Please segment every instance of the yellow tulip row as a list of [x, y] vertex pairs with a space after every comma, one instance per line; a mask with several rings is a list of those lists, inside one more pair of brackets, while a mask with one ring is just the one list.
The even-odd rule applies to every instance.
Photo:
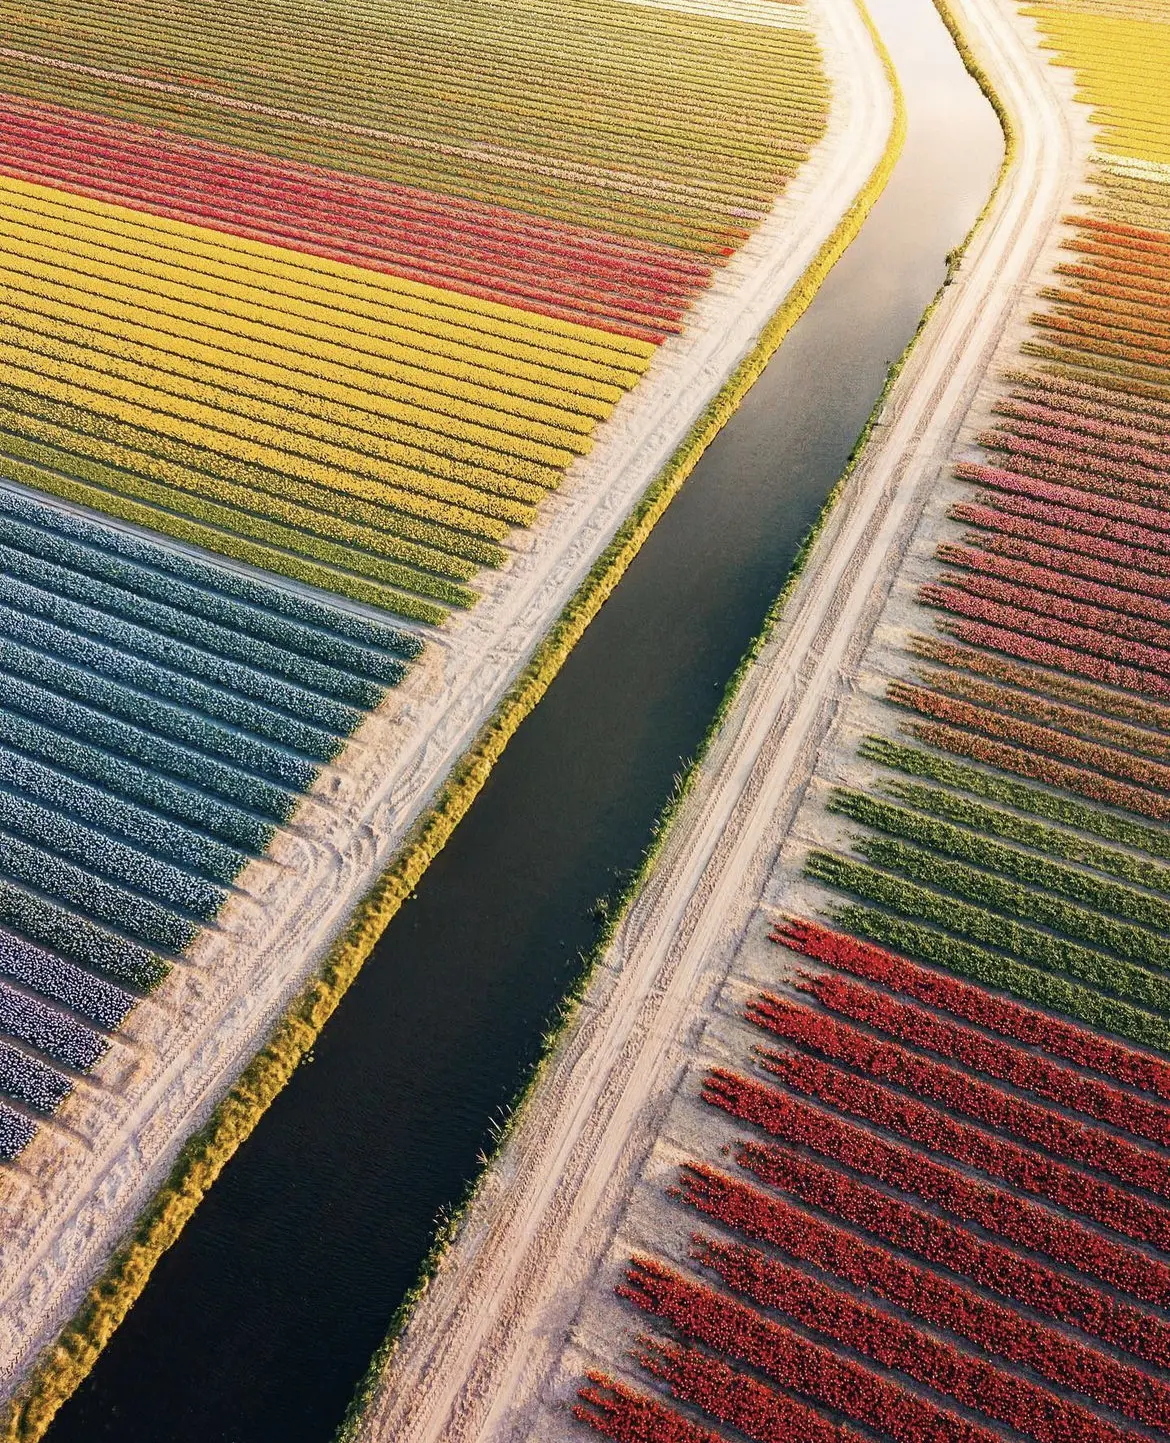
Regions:
[[1170, 165], [1170, 90], [1166, 78], [1170, 71], [1170, 12], [1165, 5], [1096, 3], [1091, 4], [1027, 4], [1022, 12], [1037, 19], [1048, 47], [1077, 72], [1078, 96], [1092, 107], [1094, 118], [1102, 129], [1102, 146], [1107, 152]]
[[[140, 453], [129, 442], [138, 438], [101, 417], [65, 411], [39, 399], [15, 396], [13, 387], [0, 387], [6, 425], [0, 444], [8, 453], [36, 462], [38, 444], [70, 458], [70, 470], [84, 478], [90, 462], [119, 493], [194, 519], [208, 521], [253, 540], [278, 544], [290, 552], [334, 564], [454, 604], [470, 604], [474, 594], [443, 579], [470, 580], [476, 565], [411, 538], [433, 535], [433, 530], [407, 516], [394, 517], [371, 507], [380, 519], [397, 525], [397, 531], [380, 529], [265, 491]], [[90, 480], [99, 473], [88, 468]]]
[[161, 217], [148, 216], [86, 197], [70, 195], [0, 176], [0, 216], [66, 242], [86, 243], [137, 262], [154, 264], [163, 278], [189, 275], [217, 294], [234, 280], [251, 298], [270, 291], [281, 308], [308, 321], [334, 321], [340, 311], [352, 333], [376, 339], [410, 331], [416, 344], [452, 342], [459, 353], [479, 350], [484, 358], [513, 360], [537, 366], [555, 388], [557, 372], [576, 382], [591, 380], [623, 390], [646, 370], [656, 350], [651, 344], [397, 277]]
[[118, 360], [87, 344], [83, 331], [69, 346], [28, 328], [5, 326], [0, 319], [0, 354], [8, 361], [40, 371], [61, 381], [84, 385], [259, 444], [269, 446], [280, 454], [301, 452], [328, 465], [378, 474], [378, 462], [430, 469], [449, 465], [465, 468], [469, 476], [485, 477], [484, 489], [514, 497], [513, 478], [531, 483], [533, 475], [552, 484], [574, 457], [575, 451], [518, 440], [451, 418], [443, 435], [443, 416], [416, 412], [413, 426], [409, 420], [389, 421], [375, 432], [356, 428], [350, 422], [330, 423], [297, 412], [294, 392], [286, 405], [236, 394], [230, 372], [199, 381], [141, 360]]
[[24, 397], [23, 411], [48, 417], [67, 416], [62, 424], [79, 427], [84, 433], [123, 437], [133, 428], [136, 453], [227, 480], [236, 481], [275, 496], [314, 497], [318, 505], [344, 511], [357, 498], [470, 535], [504, 540], [509, 524], [529, 525], [534, 518], [534, 509], [506, 498], [496, 498], [439, 478], [423, 477], [417, 490], [357, 475], [342, 475], [320, 468], [321, 479], [289, 476], [289, 466], [270, 466], [261, 448], [237, 447], [235, 453], [204, 446], [198, 430], [142, 406], [123, 402], [77, 387], [64, 387], [36, 373], [8, 367], [3, 378]]

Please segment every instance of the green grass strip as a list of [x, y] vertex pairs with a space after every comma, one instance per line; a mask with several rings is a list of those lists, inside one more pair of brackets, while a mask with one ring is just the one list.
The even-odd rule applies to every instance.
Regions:
[[[989, 839], [975, 832], [862, 793], [838, 790], [830, 797], [829, 810], [846, 814], [887, 834], [929, 848], [938, 853], [992, 871], [1026, 885], [1055, 892], [1089, 908], [1159, 930], [1170, 931], [1170, 901], [1154, 897]], [[977, 818], [959, 818], [977, 826]], [[1170, 940], [1162, 950], [1170, 951]]]
[[1056, 793], [1048, 791], [879, 736], [869, 736], [858, 749], [863, 757], [912, 776], [928, 777], [950, 787], [1122, 844], [1170, 861], [1170, 831], [1162, 831]]
[[[1124, 1000], [1159, 1013], [1170, 1013], [1170, 981], [1135, 965], [987, 910], [958, 895], [945, 893], [906, 876], [880, 870], [878, 866], [827, 852], [813, 851], [806, 860], [806, 876], [913, 920], [928, 923], [979, 945], [997, 948], [1034, 966], [1061, 973], [1108, 992]], [[924, 882], [943, 872], [943, 884], [955, 880], [945, 874], [950, 865], [922, 852], [918, 875]], [[914, 861], [906, 856], [912, 849], [897, 844], [876, 849], [880, 857], [913, 869]]]

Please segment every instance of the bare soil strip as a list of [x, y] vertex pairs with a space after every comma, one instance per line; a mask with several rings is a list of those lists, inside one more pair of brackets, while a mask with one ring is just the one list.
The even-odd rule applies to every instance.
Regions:
[[[389, 1364], [356, 1436], [366, 1443], [484, 1443], [503, 1438], [572, 1436], [565, 1410], [586, 1357], [620, 1373], [632, 1325], [614, 1310], [612, 1291], [628, 1234], [637, 1237], [653, 1204], [637, 1196], [651, 1186], [660, 1198], [672, 1138], [687, 1127], [691, 1058], [718, 1051], [735, 1009], [717, 1000], [744, 988], [728, 979], [760, 965], [745, 939], [762, 940], [761, 900], [775, 901], [773, 868], [826, 748], [841, 729], [886, 603], [965, 420], [1087, 152], [1088, 132], [1071, 124], [1060, 86], [1011, 0], [957, 0], [955, 14], [1019, 132], [1016, 159], [960, 268], [920, 338], [776, 632], [753, 669], [673, 830], [652, 878], [628, 915], [587, 996]], [[664, 1214], [655, 1247], [670, 1249], [670, 1221]]]

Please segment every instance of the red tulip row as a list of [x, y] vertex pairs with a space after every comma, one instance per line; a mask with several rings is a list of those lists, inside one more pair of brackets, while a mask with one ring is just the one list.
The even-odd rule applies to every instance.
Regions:
[[[1170, 1428], [1170, 1387], [1140, 1370], [974, 1290], [879, 1246], [862, 1241], [852, 1231], [822, 1219], [788, 1201], [707, 1168], [689, 1166], [682, 1171], [680, 1196], [693, 1207], [728, 1227], [775, 1246], [793, 1258], [841, 1278], [859, 1290], [872, 1292], [931, 1324], [955, 1334], [1149, 1426]], [[734, 1279], [720, 1269], [727, 1281], [738, 1287]]]
[[1036, 518], [1006, 510], [1005, 505], [1011, 498], [996, 496], [993, 504], [957, 503], [951, 510], [951, 517], [1008, 537], [1055, 548], [1094, 560], [1161, 578], [1170, 578], [1170, 557], [1138, 544], [1129, 544], [1053, 523], [1051, 512], [1038, 509]]
[[[878, 1081], [895, 1084], [914, 1095], [984, 1124], [1004, 1130], [1051, 1153], [1163, 1195], [1170, 1195], [1170, 1166], [1167, 1159], [1147, 1149], [1037, 1103], [1014, 1096], [959, 1069], [925, 1057], [897, 1043], [875, 1039], [851, 1025], [781, 997], [763, 994], [749, 1004], [746, 1016], [757, 1025]], [[921, 1106], [881, 1087], [873, 1090], [878, 1095], [866, 1104], [863, 1082], [855, 1080], [864, 1113], [882, 1124], [888, 1107], [898, 1108], [919, 1136], [940, 1136], [955, 1137], [942, 1145], [944, 1152], [960, 1146], [974, 1165], [973, 1154], [984, 1134], [941, 1118], [932, 1108]], [[819, 1096], [826, 1096], [815, 1081], [815, 1064], [802, 1054], [765, 1054], [768, 1067], [804, 1091], [810, 1082]], [[1111, 1185], [1087, 1183], [1088, 1190], [1104, 1189], [1096, 1205], [1109, 1211], [1121, 1205]], [[839, 1095], [845, 1076], [833, 1069], [829, 1092]], [[1169, 1214], [1158, 1236], [1170, 1245]], [[967, 1032], [977, 1056], [982, 1038]], [[1064, 1184], [1076, 1186], [1078, 1173]], [[951, 1024], [952, 1034], [965, 1032]], [[1016, 1150], [1014, 1144], [995, 1143]]]
[[[1170, 767], [1120, 750], [1070, 736], [1059, 730], [1002, 714], [925, 688], [892, 681], [886, 691], [891, 701], [937, 720], [977, 730], [989, 736], [1069, 761], [1138, 785], [1167, 789], [1170, 785]], [[999, 638], [998, 629], [958, 626], [952, 632], [962, 640], [976, 644], [993, 645]], [[1170, 816], [1170, 799], [1151, 798], [1152, 803], [1164, 804], [1166, 815]], [[1027, 659], [1040, 661], [1046, 658], [1032, 656]]]
[[[1008, 625], [1017, 624], [1025, 617], [1034, 617], [1044, 636], [1055, 642], [1078, 646], [1098, 656], [1111, 657], [1115, 651], [1141, 667], [1157, 668], [1170, 662], [1170, 632], [1165, 625], [1111, 608], [1104, 608], [1085, 600], [1073, 600], [1052, 591], [1023, 585], [995, 576], [967, 573], [943, 573], [929, 591], [946, 596], [959, 589], [994, 608], [994, 619]], [[1118, 637], [1125, 643], [1119, 647]]]
[[[991, 1038], [972, 1027], [935, 1015], [924, 1007], [901, 1000], [835, 974], [823, 973], [803, 977], [799, 984], [830, 1010], [912, 1045], [955, 1060], [978, 1071], [1161, 1145], [1170, 1145], [1170, 1109], [1007, 1042]], [[1170, 1159], [1161, 1164], [1156, 1192], [1170, 1190]]]
[[591, 1370], [587, 1376], [589, 1381], [578, 1390], [578, 1401], [573, 1408], [574, 1415], [597, 1431], [622, 1443], [725, 1443], [720, 1435], [694, 1424], [661, 1401], [638, 1393], [605, 1374]]
[[[1006, 1245], [985, 1238], [963, 1226], [816, 1161], [792, 1145], [741, 1143], [735, 1156], [739, 1166], [767, 1184], [898, 1249], [944, 1269], [959, 1278], [1147, 1360], [1158, 1361], [1170, 1343], [1170, 1321]], [[683, 1198], [704, 1210], [707, 1205], [693, 1196], [700, 1189], [706, 1195], [716, 1174], [711, 1169], [691, 1167], [684, 1181]], [[712, 1206], [721, 1206], [722, 1184]]]
[[[1107, 776], [984, 737], [971, 734], [937, 722], [912, 723], [909, 732], [923, 742], [962, 758], [976, 761], [1060, 789], [1073, 792], [1095, 801], [1158, 820], [1170, 820], [1170, 800]], [[973, 628], [964, 628], [957, 632], [971, 642], [980, 640]]]
[[1146, 1302], [1164, 1306], [1170, 1301], [1170, 1266], [992, 1183], [970, 1178], [956, 1168], [928, 1157], [921, 1149], [881, 1138], [863, 1127], [780, 1091], [722, 1069], [713, 1069], [704, 1083], [704, 1100], [791, 1143], [804, 1146], [904, 1192], [912, 1193], [965, 1221], [1094, 1276]]
[[1115, 612], [1126, 613], [1126, 624], [1133, 624], [1131, 618], [1139, 616], [1170, 628], [1170, 602], [1151, 595], [1067, 574], [1061, 569], [1061, 556], [1050, 549], [1038, 565], [1023, 559], [1014, 559], [981, 547], [944, 542], [937, 549], [938, 558], [945, 563], [1020, 586], [1077, 598], [1096, 607]]
[[1138, 1434], [1106, 1421], [1083, 1404], [1067, 1400], [1046, 1387], [1004, 1370], [992, 1360], [970, 1354], [881, 1308], [859, 1300], [841, 1288], [817, 1280], [800, 1269], [743, 1245], [704, 1240], [696, 1245], [697, 1260], [717, 1274], [729, 1287], [762, 1307], [783, 1313], [808, 1329], [908, 1377], [972, 1411], [982, 1413], [1044, 1443], [1137, 1443]]
[[[749, 1364], [788, 1390], [801, 1394], [851, 1419], [877, 1429], [901, 1443], [1002, 1443], [998, 1433], [926, 1398], [805, 1337], [788, 1326], [764, 1318], [755, 1310], [648, 1257], [637, 1257], [617, 1291], [639, 1307], [700, 1342]], [[805, 1430], [803, 1425], [773, 1437], [825, 1438], [833, 1436]]]
[[[939, 1154], [1130, 1237], [1170, 1251], [1170, 1210], [977, 1126], [957, 1120], [941, 1110], [802, 1053], [761, 1053], [762, 1064], [790, 1088], [841, 1112], [886, 1129], [919, 1148]], [[828, 1036], [830, 1026], [820, 1027], [818, 1043], [827, 1049], [836, 1042], [841, 1059], [861, 1066], [867, 1052], [883, 1054], [885, 1068], [892, 1070], [894, 1052], [905, 1052], [890, 1045], [866, 1048], [863, 1035], [858, 1047]], [[936, 1078], [935, 1085], [952, 1107], [960, 1106], [963, 1075], [958, 1073], [946, 1087]], [[925, 1073], [952, 1071], [906, 1054], [907, 1069], [914, 1063], [912, 1082], [917, 1085]], [[1013, 1113], [1047, 1114], [1048, 1110], [1018, 1100]], [[970, 1092], [995, 1093], [995, 1089], [967, 1078]], [[1148, 1172], [1155, 1175], [1164, 1165], [1151, 1157]], [[1049, 1123], [1054, 1137], [1060, 1129], [1056, 1114]], [[836, 1031], [842, 1037], [853, 1031], [837, 1024]], [[1031, 1131], [1042, 1131], [1033, 1119]], [[1118, 1141], [1118, 1150], [1132, 1146]]]
[[[667, 1384], [675, 1397], [700, 1408], [757, 1443], [771, 1443], [796, 1438], [812, 1443], [868, 1443], [856, 1430], [829, 1421], [811, 1407], [793, 1399], [698, 1348], [643, 1337], [637, 1357], [643, 1368]], [[666, 1443], [655, 1436], [646, 1443]]]
[[[1135, 1051], [1088, 1029], [995, 994], [979, 986], [936, 971], [808, 920], [792, 919], [775, 928], [772, 940], [805, 955], [912, 997], [1030, 1047], [1038, 1047], [1062, 1059], [1093, 1070], [1129, 1086], [1154, 1093], [1170, 1102], [1170, 1062], [1156, 1055]], [[1160, 1132], [1162, 1111], [1159, 1107], [1145, 1124]], [[1145, 1106], [1142, 1099], [1124, 1094], [1133, 1107]]]

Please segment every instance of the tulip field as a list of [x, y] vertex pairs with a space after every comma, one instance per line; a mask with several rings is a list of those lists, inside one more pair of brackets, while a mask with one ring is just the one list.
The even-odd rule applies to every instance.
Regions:
[[1056, 262], [1037, 289], [1028, 334], [998, 381], [990, 415], [953, 471], [957, 485], [898, 676], [886, 677], [857, 761], [859, 784], [825, 787], [820, 842], [802, 850], [805, 894], [822, 900], [822, 916], [788, 915], [774, 925], [777, 986], [753, 991], [743, 1011], [752, 1039], [742, 1057], [705, 1068], [700, 1089], [722, 1149], [676, 1167], [669, 1191], [691, 1241], [670, 1258], [637, 1251], [617, 1284], [635, 1343], [620, 1372], [591, 1371], [573, 1409], [593, 1429], [617, 1440], [862, 1439], [1130, 1443], [1170, 1435], [1170, 392], [1170, 10], [1161, 0], [1038, 0], [1020, 7], [1056, 63], [1070, 68], [1098, 131], [1091, 172], [1064, 224]]
[[440, 625], [479, 600], [485, 572], [509, 566], [519, 538], [665, 344], [685, 331], [692, 305], [763, 220], [825, 131], [829, 92], [818, 43], [801, 6], [734, 4], [725, 16], [611, 0], [522, 0], [506, 7], [451, 0], [369, 6], [195, 4], [177, 24], [173, 5], [67, 0], [47, 6], [0, 5], [0, 644], [0, 1159], [11, 1162], [108, 1054], [135, 1004], [195, 961], [200, 938], [230, 935], [262, 904], [244, 870], [265, 860], [279, 831], [295, 835], [311, 788], [321, 815], [345, 794], [345, 749]]

